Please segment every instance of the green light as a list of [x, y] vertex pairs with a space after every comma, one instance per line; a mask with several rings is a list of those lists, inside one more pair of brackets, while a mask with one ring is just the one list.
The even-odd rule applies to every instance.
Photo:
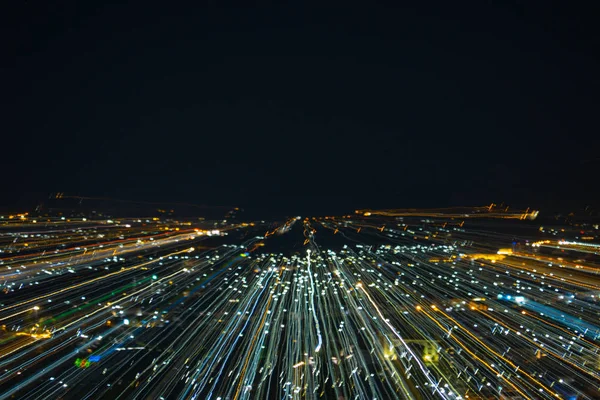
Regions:
[[152, 275], [152, 279], [154, 280], [158, 279], [157, 275]]

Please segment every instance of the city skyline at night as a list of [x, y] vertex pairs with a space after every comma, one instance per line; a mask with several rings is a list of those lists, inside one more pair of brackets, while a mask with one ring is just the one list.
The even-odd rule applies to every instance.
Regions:
[[0, 12], [2, 55], [0, 62], [1, 183], [0, 198], [0, 399], [39, 400], [245, 400], [538, 399], [589, 400], [600, 399], [600, 218], [598, 110], [600, 106], [600, 31], [594, 4], [505, 0], [469, 1], [328, 3], [282, 2], [109, 3], [33, 0], [12, 2]]

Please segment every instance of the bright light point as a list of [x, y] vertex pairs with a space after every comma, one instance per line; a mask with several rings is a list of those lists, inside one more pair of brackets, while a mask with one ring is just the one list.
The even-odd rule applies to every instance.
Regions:
[[129, 325], [130, 323], [129, 319], [124, 319], [123, 323], [125, 324], [123, 325]]

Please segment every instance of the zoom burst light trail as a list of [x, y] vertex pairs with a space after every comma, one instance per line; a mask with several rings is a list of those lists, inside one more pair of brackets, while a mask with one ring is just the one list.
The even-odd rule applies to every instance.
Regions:
[[0, 224], [0, 399], [320, 399], [443, 399], [532, 398], [539, 399], [598, 398], [600, 394], [600, 318], [598, 260], [597, 232], [585, 233], [587, 242], [581, 242], [579, 228], [564, 226], [560, 237], [528, 220], [505, 218], [497, 211], [484, 220], [456, 220], [457, 211], [403, 213], [403, 217], [373, 212], [350, 216], [292, 219], [280, 223], [162, 222], [158, 219], [117, 221], [52, 220], [41, 223], [26, 215]]

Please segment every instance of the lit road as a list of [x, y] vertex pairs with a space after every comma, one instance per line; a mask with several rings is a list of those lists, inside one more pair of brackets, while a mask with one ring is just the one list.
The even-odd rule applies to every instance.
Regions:
[[0, 399], [379, 399], [543, 399], [600, 398], [600, 248], [597, 228], [590, 227], [583, 241], [579, 230], [565, 225], [559, 236], [539, 227], [532, 212], [509, 214], [493, 209], [487, 219], [471, 219], [469, 213], [440, 210], [424, 213], [411, 210], [377, 212], [362, 210], [353, 215], [250, 222], [180, 222], [155, 219], [99, 220], [34, 219], [24, 215], [0, 221]]

